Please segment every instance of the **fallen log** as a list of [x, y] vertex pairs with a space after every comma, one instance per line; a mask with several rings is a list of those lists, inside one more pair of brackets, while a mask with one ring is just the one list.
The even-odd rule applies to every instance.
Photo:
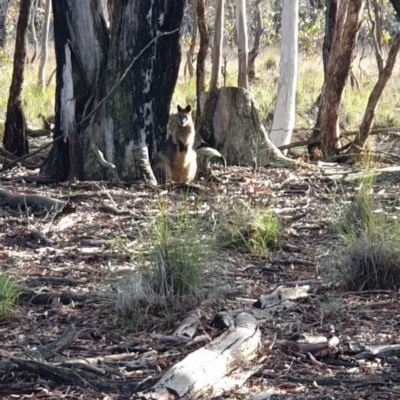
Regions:
[[15, 194], [7, 191], [3, 189], [0, 189], [0, 204], [5, 205], [13, 209], [17, 209], [21, 206], [31, 207], [35, 207], [45, 209], [49, 211], [55, 210], [56, 211], [61, 211], [66, 204], [66, 202], [41, 195], [33, 194]]
[[[236, 317], [235, 325], [213, 341], [202, 348], [190, 354], [183, 360], [171, 368], [167, 372], [145, 396], [135, 398], [161, 398], [161, 392], [167, 389], [171, 395], [177, 395], [179, 399], [190, 399], [202, 397], [210, 398], [216, 395], [221, 389], [221, 382], [223, 386], [223, 390], [227, 390], [225, 378], [240, 366], [256, 357], [257, 350], [260, 344], [261, 335], [255, 318], [247, 313], [241, 313]], [[242, 375], [247, 379], [248, 375]]]

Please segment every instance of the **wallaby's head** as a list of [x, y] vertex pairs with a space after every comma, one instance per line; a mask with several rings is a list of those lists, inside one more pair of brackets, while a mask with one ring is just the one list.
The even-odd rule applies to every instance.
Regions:
[[178, 124], [183, 127], [187, 125], [191, 122], [191, 110], [192, 110], [190, 105], [187, 105], [186, 108], [182, 108], [179, 104], [177, 107], [178, 111]]

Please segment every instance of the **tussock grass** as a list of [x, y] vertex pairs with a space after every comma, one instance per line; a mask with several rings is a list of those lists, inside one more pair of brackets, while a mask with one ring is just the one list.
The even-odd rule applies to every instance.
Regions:
[[10, 280], [8, 276], [1, 274], [0, 277], [0, 321], [6, 320], [12, 317], [13, 313], [13, 308], [21, 293], [17, 286], [13, 284]]
[[260, 206], [252, 207], [248, 204], [244, 202], [240, 202], [232, 207], [230, 214], [226, 213], [227, 219], [220, 222], [219, 228], [222, 241], [227, 248], [234, 248], [261, 257], [267, 257], [271, 249], [276, 247], [278, 243], [280, 231], [280, 227], [279, 220], [273, 216], [271, 210]]
[[160, 295], [164, 296], [198, 296], [209, 265], [215, 249], [214, 239], [209, 227], [203, 220], [203, 216], [190, 206], [188, 202], [184, 202], [172, 210], [168, 209], [166, 205], [161, 205], [159, 214], [149, 225], [144, 238], [149, 249], [142, 254], [146, 265], [141, 270], [142, 278], [149, 282], [154, 291]]
[[155, 315], [162, 318], [165, 324], [170, 324], [177, 310], [190, 307], [205, 296], [204, 285], [208, 276], [212, 271], [212, 261], [215, 257], [217, 248], [215, 237], [212, 226], [205, 217], [203, 212], [187, 199], [173, 203], [167, 199], [160, 201], [157, 215], [150, 217], [138, 238], [135, 247], [135, 253], [128, 254], [138, 265], [137, 273], [130, 279], [127, 284], [123, 284], [117, 299], [117, 310], [121, 323], [125, 326], [136, 328], [144, 322], [144, 309], [149, 310]]
[[372, 197], [374, 178], [370, 177], [361, 180], [359, 188], [352, 202], [348, 205], [343, 214], [338, 229], [338, 235], [345, 247], [341, 259], [337, 264], [343, 287], [350, 290], [395, 289], [400, 288], [400, 221], [386, 212], [381, 203]]

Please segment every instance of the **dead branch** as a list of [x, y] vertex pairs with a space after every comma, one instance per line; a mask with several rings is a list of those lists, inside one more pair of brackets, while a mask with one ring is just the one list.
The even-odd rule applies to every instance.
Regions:
[[[311, 144], [319, 144], [319, 138], [311, 138], [303, 140], [293, 142], [289, 144], [278, 147], [278, 149], [282, 151], [294, 148], [299, 147], [307, 146]], [[370, 135], [385, 134], [398, 134], [400, 131], [400, 127], [392, 127], [388, 128], [382, 128], [371, 130]], [[342, 132], [340, 136], [340, 139], [349, 137], [359, 135], [359, 130], [352, 131]], [[296, 132], [302, 129], [295, 129]]]
[[66, 204], [66, 202], [41, 195], [33, 194], [17, 194], [11, 193], [5, 190], [0, 188], [0, 203], [9, 207], [16, 209], [21, 206], [41, 208], [50, 211], [61, 211]]

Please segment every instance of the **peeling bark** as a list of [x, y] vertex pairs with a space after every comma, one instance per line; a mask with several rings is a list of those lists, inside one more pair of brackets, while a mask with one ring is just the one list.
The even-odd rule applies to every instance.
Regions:
[[[107, 160], [116, 164], [123, 180], [141, 179], [152, 180], [152, 174], [148, 159], [152, 160], [162, 142], [167, 136], [167, 125], [169, 118], [169, 108], [178, 75], [181, 57], [179, 40], [181, 35], [178, 33], [160, 38], [137, 62], [126, 78], [123, 85], [119, 86], [106, 107], [105, 116], [110, 115], [113, 119], [107, 124], [110, 129], [104, 132], [106, 145], [105, 152]], [[136, 55], [160, 32], [172, 31], [180, 27], [183, 16], [184, 0], [176, 0], [168, 3], [168, 8], [164, 11], [164, 0], [156, 0], [150, 3], [130, 1], [126, 6], [120, 6], [118, 2], [114, 9], [114, 16], [112, 24], [116, 29], [111, 32], [111, 45], [106, 77], [106, 93], [110, 90], [118, 77]]]

